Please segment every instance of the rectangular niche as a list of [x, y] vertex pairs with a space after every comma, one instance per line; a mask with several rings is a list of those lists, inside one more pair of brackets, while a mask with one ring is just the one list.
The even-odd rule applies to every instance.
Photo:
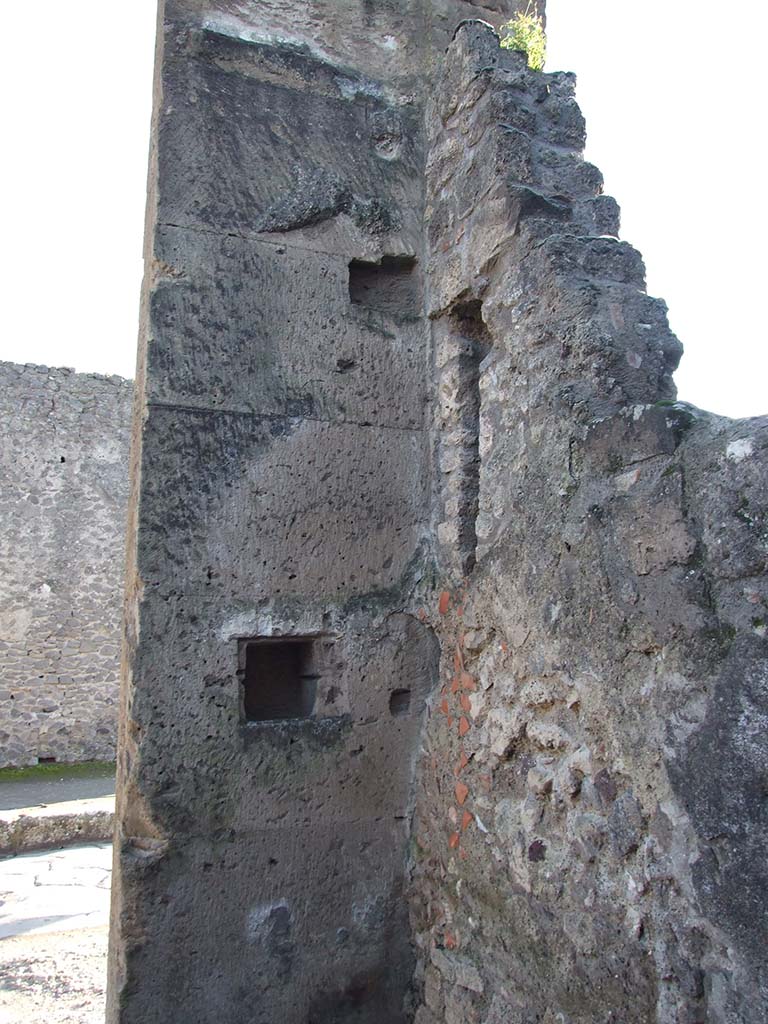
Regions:
[[415, 317], [421, 314], [420, 286], [415, 257], [383, 256], [379, 263], [352, 260], [349, 265], [349, 295], [352, 304], [376, 310], [397, 317]]
[[312, 718], [317, 697], [319, 641], [317, 637], [244, 638], [238, 641], [238, 676], [241, 682], [242, 711], [245, 722], [275, 721]]

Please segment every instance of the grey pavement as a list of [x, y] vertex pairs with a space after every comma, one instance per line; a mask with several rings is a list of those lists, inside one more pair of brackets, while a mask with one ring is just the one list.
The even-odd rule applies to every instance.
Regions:
[[0, 811], [12, 809], [26, 808], [114, 795], [115, 791], [115, 780], [114, 771], [98, 767], [89, 775], [80, 774], [70, 777], [66, 775], [8, 781], [0, 781]]

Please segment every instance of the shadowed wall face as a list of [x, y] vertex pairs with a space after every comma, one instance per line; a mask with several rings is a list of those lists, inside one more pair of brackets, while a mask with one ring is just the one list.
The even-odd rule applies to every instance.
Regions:
[[471, 4], [363, 3], [323, 4], [201, 4], [168, 1], [161, 13], [129, 544], [126, 660], [123, 695], [109, 1019], [124, 1022], [400, 1022], [413, 966], [404, 889], [412, 774], [425, 704], [435, 678], [438, 651], [431, 631], [415, 616], [412, 595], [428, 566], [430, 447], [427, 415], [429, 346], [422, 299], [423, 86], [433, 58]]

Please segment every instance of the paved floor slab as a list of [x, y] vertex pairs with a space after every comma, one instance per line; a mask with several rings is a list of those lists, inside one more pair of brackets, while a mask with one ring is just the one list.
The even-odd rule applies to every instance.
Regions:
[[24, 855], [0, 861], [0, 939], [23, 934], [39, 934], [88, 927], [99, 927], [108, 923], [111, 864], [111, 844], [104, 843]]
[[104, 843], [26, 855], [0, 860], [0, 1024], [103, 1024], [112, 844]]

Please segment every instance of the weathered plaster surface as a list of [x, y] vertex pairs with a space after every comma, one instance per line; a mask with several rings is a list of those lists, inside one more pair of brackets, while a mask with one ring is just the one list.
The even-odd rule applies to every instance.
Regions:
[[39, 758], [73, 761], [114, 758], [115, 752], [125, 520], [128, 492], [126, 476], [132, 384], [120, 378], [81, 374], [67, 370], [0, 362], [0, 419], [4, 427], [0, 458], [0, 766], [35, 764]]

